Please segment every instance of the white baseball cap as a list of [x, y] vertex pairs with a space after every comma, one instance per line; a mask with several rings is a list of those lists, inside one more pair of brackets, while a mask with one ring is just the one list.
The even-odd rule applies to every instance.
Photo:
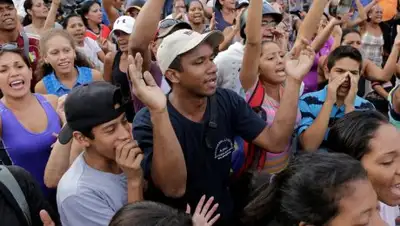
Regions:
[[135, 23], [135, 19], [133, 17], [127, 16], [121, 16], [114, 22], [113, 29], [110, 34], [111, 35], [117, 30], [122, 31], [128, 34], [131, 34], [133, 31], [133, 27]]
[[219, 46], [223, 42], [224, 38], [222, 32], [218, 31], [212, 31], [202, 34], [192, 30], [186, 29], [181, 29], [176, 31], [164, 38], [159, 47], [157, 53], [157, 61], [162, 72], [164, 74], [170, 66], [174, 59], [178, 56], [187, 52], [188, 52], [203, 43], [206, 42], [210, 43], [213, 49]]

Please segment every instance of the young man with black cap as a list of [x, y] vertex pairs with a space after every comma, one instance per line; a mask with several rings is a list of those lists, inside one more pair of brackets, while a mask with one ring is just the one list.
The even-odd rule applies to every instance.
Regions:
[[60, 215], [63, 226], [90, 225], [107, 225], [115, 213], [125, 204], [142, 200], [142, 190], [143, 182], [140, 164], [143, 158], [143, 154], [131, 134], [131, 127], [125, 116], [125, 105], [123, 97], [119, 88], [106, 82], [95, 82], [74, 88], [67, 97], [65, 101], [65, 114], [67, 122], [58, 136], [59, 145], [66, 145], [71, 143], [72, 139], [85, 147], [85, 151], [77, 157], [71, 166], [61, 179], [58, 185], [57, 196], [57, 202]]

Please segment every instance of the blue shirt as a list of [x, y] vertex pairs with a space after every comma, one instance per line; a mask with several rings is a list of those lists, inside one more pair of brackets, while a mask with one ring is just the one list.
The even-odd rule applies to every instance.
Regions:
[[[302, 96], [299, 101], [299, 107], [302, 117], [299, 125], [297, 128], [297, 134], [298, 136], [311, 126], [314, 121], [317, 117], [321, 110], [326, 98], [327, 94], [327, 85], [325, 88], [319, 91], [308, 93]], [[328, 135], [329, 129], [335, 122], [337, 120], [341, 118], [345, 115], [345, 108], [344, 104], [339, 107], [334, 103], [330, 116], [329, 122], [328, 129], [325, 134], [324, 141], [326, 141]], [[368, 101], [358, 96], [356, 96], [354, 103], [354, 108], [357, 110], [362, 110], [375, 109], [374, 105]]]
[[[43, 78], [43, 82], [48, 94], [52, 94], [54, 95], [61, 96], [69, 93], [71, 90], [60, 82], [53, 71], [53, 72], [47, 75]], [[78, 72], [78, 76], [75, 85], [72, 87], [80, 86], [78, 85], [86, 84], [93, 81], [92, 70], [91, 68], [83, 67], [77, 67]]]

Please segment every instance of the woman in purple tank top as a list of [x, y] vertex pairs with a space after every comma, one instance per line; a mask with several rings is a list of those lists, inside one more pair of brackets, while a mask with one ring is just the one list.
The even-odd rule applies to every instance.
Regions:
[[10, 45], [3, 48], [0, 52], [0, 88], [4, 96], [0, 100], [0, 132], [5, 148], [9, 155], [13, 164], [22, 167], [32, 174], [34, 178], [38, 181], [44, 194], [50, 201], [55, 200], [55, 190], [47, 188], [44, 183], [44, 172], [50, 153], [52, 144], [56, 141], [56, 137], [52, 134], [60, 132], [62, 122], [56, 110], [58, 101], [58, 97], [50, 95], [31, 94], [30, 87], [32, 76], [32, 71], [28, 60], [20, 49]]

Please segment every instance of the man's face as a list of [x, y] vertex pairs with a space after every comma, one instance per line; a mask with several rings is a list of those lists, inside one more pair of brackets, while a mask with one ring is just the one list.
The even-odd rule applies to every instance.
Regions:
[[204, 43], [194, 49], [180, 57], [181, 66], [183, 70], [182, 72], [178, 72], [174, 71], [170, 77], [172, 71], [167, 71], [167, 76], [172, 82], [191, 93], [199, 97], [211, 96], [215, 93], [216, 89], [216, 76], [217, 68], [213, 61], [215, 54], [210, 44]]
[[12, 30], [16, 29], [18, 21], [17, 16], [17, 12], [14, 6], [15, 5], [4, 3], [0, 3], [0, 30], [12, 31]]
[[131, 126], [126, 117], [124, 113], [115, 119], [97, 126], [92, 129], [92, 132], [94, 136], [93, 140], [88, 139], [89, 145], [101, 156], [111, 160], [115, 160], [115, 149], [118, 144], [123, 141], [133, 139], [131, 131]]
[[360, 63], [350, 58], [346, 57], [336, 61], [335, 65], [330, 69], [329, 75], [331, 80], [338, 76], [347, 76], [346, 80], [341, 84], [337, 90], [337, 96], [342, 98], [346, 97], [348, 93], [351, 86], [351, 82], [350, 77], [354, 76], [358, 78], [360, 77]]

